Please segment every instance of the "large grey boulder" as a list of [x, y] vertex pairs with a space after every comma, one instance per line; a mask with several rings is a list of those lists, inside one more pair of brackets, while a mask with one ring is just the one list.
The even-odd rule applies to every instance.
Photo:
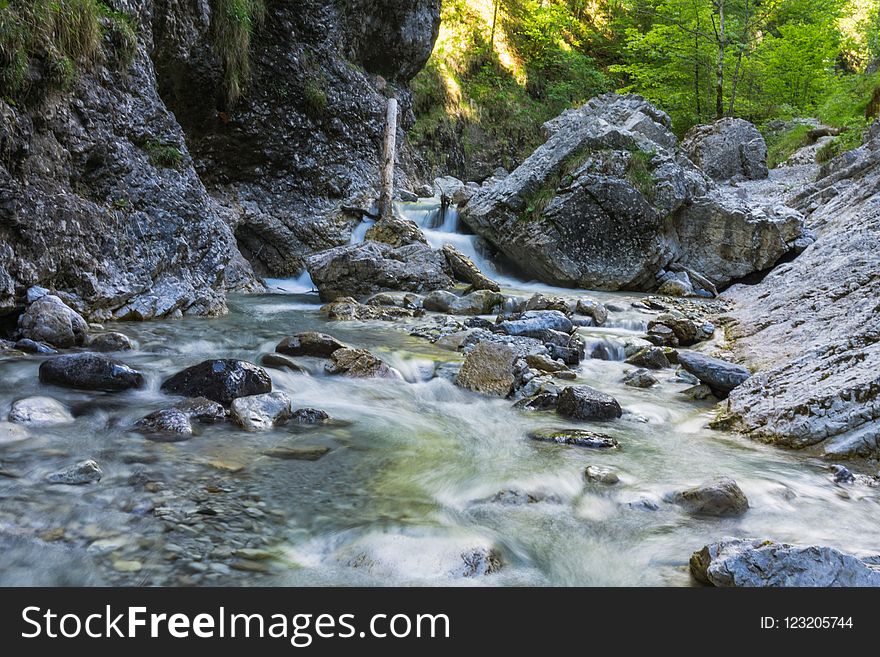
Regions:
[[724, 538], [694, 553], [690, 560], [690, 570], [694, 577], [702, 583], [722, 587], [880, 587], [880, 565], [869, 563], [830, 547], [818, 546], [796, 546], [769, 540], [730, 538]]
[[717, 479], [673, 494], [671, 500], [691, 514], [699, 516], [707, 516], [726, 517], [743, 515], [749, 508], [749, 503], [744, 493], [735, 481], [728, 477], [722, 477]]
[[515, 365], [518, 358], [517, 352], [510, 346], [489, 342], [480, 342], [468, 353], [455, 381], [458, 386], [487, 395], [506, 397], [512, 393], [516, 382], [515, 371]]
[[609, 94], [595, 98], [577, 110], [569, 110], [544, 126], [548, 140], [508, 176], [477, 191], [462, 212], [463, 221], [531, 276], [547, 283], [580, 288], [651, 290], [661, 285], [665, 269], [672, 264], [717, 287], [773, 264], [791, 248], [800, 234], [799, 215], [752, 210], [735, 193], [720, 197], [715, 184], [676, 148], [676, 139], [669, 129], [670, 118], [640, 97]]
[[724, 396], [750, 378], [751, 374], [747, 368], [696, 352], [683, 350], [678, 352], [678, 362], [688, 372], [694, 375], [703, 383], [709, 386], [716, 395]]
[[698, 125], [691, 128], [684, 137], [681, 147], [688, 157], [709, 176], [715, 181], [724, 181], [732, 179], [762, 179], [768, 177], [767, 158], [767, 148], [764, 138], [755, 126], [746, 120], [735, 118], [724, 118], [707, 125]]
[[412, 244], [396, 248], [386, 244], [375, 242], [341, 246], [310, 256], [307, 261], [307, 269], [323, 300], [331, 301], [341, 297], [364, 297], [384, 291], [396, 291], [425, 292], [454, 286], [445, 256], [425, 245]]
[[47, 294], [38, 298], [29, 305], [24, 313], [19, 317], [18, 330], [20, 337], [50, 344], [55, 347], [66, 348], [83, 345], [88, 331], [88, 324], [81, 315], [66, 305], [58, 296]]

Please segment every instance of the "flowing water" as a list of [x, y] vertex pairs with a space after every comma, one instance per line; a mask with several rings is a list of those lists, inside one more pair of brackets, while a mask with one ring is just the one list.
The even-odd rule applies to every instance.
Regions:
[[[659, 385], [645, 391], [621, 384], [626, 367], [614, 346], [639, 337], [649, 317], [628, 305], [638, 295], [593, 293], [588, 296], [629, 309], [613, 313], [607, 327], [580, 329], [586, 338], [608, 346], [608, 360], [585, 360], [577, 369], [578, 381], [614, 394], [626, 412], [621, 420], [600, 425], [573, 424], [549, 413], [521, 413], [508, 402], [467, 392], [432, 374], [436, 363], [462, 360], [462, 356], [410, 335], [405, 324], [326, 321], [306, 276], [294, 281], [269, 281], [270, 294], [231, 298], [228, 317], [121, 325], [139, 346], [123, 359], [148, 374], [148, 388], [114, 395], [64, 390], [37, 383], [38, 357], [0, 361], [0, 406], [27, 395], [49, 394], [73, 408], [75, 424], [31, 430], [32, 438], [0, 448], [0, 535], [27, 538], [16, 546], [17, 583], [56, 583], [46, 573], [93, 570], [93, 582], [164, 584], [215, 583], [306, 585], [690, 585], [686, 562], [693, 551], [723, 536], [760, 536], [789, 542], [826, 544], [860, 554], [877, 553], [880, 542], [876, 522], [880, 506], [877, 489], [834, 485], [825, 463], [707, 428], [713, 407], [680, 394], [689, 384], [662, 370]], [[170, 403], [159, 391], [160, 381], [184, 367], [217, 356], [257, 361], [287, 334], [319, 329], [378, 354], [405, 375], [403, 380], [354, 380], [323, 375], [316, 360], [314, 376], [269, 369], [275, 389], [287, 392], [297, 407], [321, 407], [335, 419], [330, 425], [306, 428], [282, 427], [264, 434], [246, 434], [229, 425], [205, 427], [186, 443], [156, 443], [126, 429], [138, 418]], [[668, 493], [720, 475], [734, 477], [750, 499], [751, 510], [739, 519], [692, 518], [664, 500]], [[583, 425], [616, 436], [621, 449], [605, 452], [529, 441], [529, 429]], [[441, 220], [434, 205], [412, 205], [405, 210], [423, 226], [433, 246], [448, 241], [473, 257], [492, 275], [501, 275], [478, 254], [473, 237], [458, 233], [453, 218]], [[105, 473], [101, 484], [77, 487], [48, 485], [45, 474], [88, 457], [98, 461]], [[322, 444], [332, 450], [317, 461], [280, 460], [263, 455], [268, 447]], [[467, 557], [492, 549], [504, 565], [495, 574], [468, 577]], [[622, 480], [614, 487], [585, 483], [582, 472], [591, 463], [615, 470]], [[241, 571], [236, 555], [244, 548], [267, 550], [273, 557]], [[499, 491], [529, 492], [538, 502], [512, 505], [490, 500]], [[501, 277], [508, 291], [524, 294], [549, 287]]]

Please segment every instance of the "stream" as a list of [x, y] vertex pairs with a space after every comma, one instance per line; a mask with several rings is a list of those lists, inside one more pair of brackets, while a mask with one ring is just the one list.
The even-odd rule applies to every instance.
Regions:
[[[410, 325], [425, 325], [426, 318], [388, 322], [327, 322], [307, 275], [294, 280], [268, 280], [269, 294], [230, 297], [228, 316], [216, 319], [184, 319], [115, 326], [138, 344], [120, 358], [149, 377], [145, 389], [114, 394], [85, 392], [40, 385], [37, 356], [0, 361], [0, 407], [27, 395], [51, 395], [72, 409], [77, 420], [67, 426], [32, 429], [29, 440], [0, 446], [0, 533], [5, 583], [33, 584], [486, 585], [590, 586], [693, 585], [686, 565], [692, 552], [723, 536], [764, 537], [793, 543], [830, 545], [855, 554], [877, 553], [880, 494], [876, 488], [836, 485], [825, 462], [707, 428], [714, 404], [692, 400], [680, 393], [692, 384], [676, 378], [674, 369], [659, 371], [660, 384], [646, 390], [624, 386], [623, 344], [642, 335], [650, 315], [629, 305], [644, 294], [577, 292], [627, 310], [612, 312], [606, 325], [578, 330], [619, 360], [586, 359], [577, 368], [577, 380], [616, 396], [625, 412], [620, 421], [586, 426], [616, 437], [620, 450], [602, 451], [529, 441], [527, 432], [540, 427], [585, 426], [547, 413], [520, 413], [510, 402], [465, 391], [432, 374], [437, 363], [463, 360], [461, 355], [409, 334]], [[251, 435], [228, 424], [201, 427], [191, 441], [158, 443], [127, 430], [136, 419], [170, 404], [158, 387], [170, 374], [209, 358], [237, 358], [256, 362], [285, 336], [308, 330], [325, 331], [354, 346], [367, 348], [401, 372], [403, 380], [357, 380], [323, 375], [317, 359], [313, 376], [269, 368], [275, 389], [286, 392], [298, 407], [325, 409], [334, 422], [318, 427], [285, 426]], [[528, 295], [541, 291], [572, 296], [575, 292], [521, 281], [498, 270], [481, 254], [473, 237], [460, 232], [454, 210], [442, 215], [436, 202], [401, 205], [402, 212], [420, 224], [433, 247], [449, 242], [468, 255], [509, 294]], [[751, 509], [739, 519], [694, 518], [664, 499], [667, 494], [721, 475], [734, 477], [748, 497]], [[99, 485], [52, 486], [45, 474], [87, 458], [96, 460], [105, 474]], [[331, 450], [317, 461], [283, 460], [264, 455], [268, 448], [289, 445], [327, 446]], [[622, 480], [615, 487], [584, 482], [588, 464], [612, 468]], [[360, 225], [352, 237], [361, 240], [367, 224]]]

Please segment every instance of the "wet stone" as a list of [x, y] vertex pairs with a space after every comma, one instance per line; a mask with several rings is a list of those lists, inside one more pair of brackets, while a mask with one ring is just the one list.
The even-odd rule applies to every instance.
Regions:
[[273, 458], [287, 460], [298, 460], [315, 461], [319, 459], [329, 452], [330, 448], [318, 445], [299, 445], [295, 446], [277, 446], [263, 451], [264, 455]]
[[538, 441], [598, 449], [613, 449], [619, 446], [618, 441], [611, 436], [583, 429], [539, 429], [529, 433], [529, 438]]
[[69, 467], [49, 474], [46, 478], [48, 482], [53, 484], [74, 485], [81, 485], [98, 482], [102, 477], [103, 473], [97, 463], [93, 460], [85, 460]]

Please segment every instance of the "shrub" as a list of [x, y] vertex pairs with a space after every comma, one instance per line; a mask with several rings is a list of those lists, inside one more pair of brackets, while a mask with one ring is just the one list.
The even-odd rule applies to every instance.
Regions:
[[166, 144], [156, 140], [149, 140], [143, 145], [143, 149], [147, 154], [152, 164], [157, 167], [164, 168], [177, 168], [183, 163], [183, 154], [179, 148], [172, 144]]
[[227, 105], [232, 106], [239, 100], [251, 78], [251, 42], [254, 31], [264, 22], [266, 10], [264, 0], [212, 0], [213, 15], [214, 48], [223, 65], [224, 71], [224, 89]]

